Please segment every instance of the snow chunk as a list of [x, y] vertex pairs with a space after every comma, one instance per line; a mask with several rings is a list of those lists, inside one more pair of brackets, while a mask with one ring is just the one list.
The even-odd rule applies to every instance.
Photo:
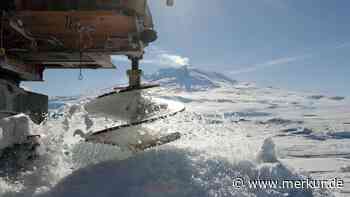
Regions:
[[1, 150], [5, 148], [13, 146], [15, 144], [20, 144], [24, 142], [28, 136], [32, 135], [32, 128], [33, 124], [31, 120], [28, 116], [23, 114], [19, 114], [14, 116], [1, 119], [0, 120], [0, 150]]
[[262, 147], [257, 157], [257, 159], [259, 162], [268, 163], [273, 163], [278, 162], [278, 160], [275, 148], [275, 143], [274, 143], [272, 138], [266, 138], [264, 142]]
[[350, 166], [344, 166], [340, 168], [340, 171], [344, 173], [346, 173], [350, 172]]

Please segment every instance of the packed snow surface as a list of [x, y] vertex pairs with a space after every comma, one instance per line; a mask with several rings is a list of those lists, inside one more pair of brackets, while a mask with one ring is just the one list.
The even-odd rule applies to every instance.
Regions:
[[[120, 124], [121, 122], [102, 117], [93, 117], [82, 108], [82, 104], [91, 98], [63, 99], [55, 98], [55, 108], [50, 119], [40, 126], [42, 136], [42, 145], [39, 151], [41, 155], [33, 165], [14, 173], [4, 175], [0, 177], [0, 196], [7, 197], [27, 196], [42, 197], [138, 196], [185, 197], [257, 196], [292, 197], [349, 196], [350, 190], [350, 131], [350, 104], [347, 98], [337, 99], [333, 96], [319, 96], [307, 93], [290, 92], [274, 88], [258, 88], [251, 84], [236, 83], [200, 91], [179, 91], [179, 89], [165, 88], [151, 90], [147, 93], [153, 97], [177, 100], [185, 103], [187, 111], [170, 118], [142, 126], [147, 129], [165, 133], [182, 132], [182, 138], [176, 142], [135, 154], [122, 147], [83, 143], [77, 133], [84, 134]], [[247, 187], [235, 188], [234, 183], [237, 178], [243, 178], [247, 181], [259, 179], [266, 180], [296, 180], [309, 178], [316, 179], [330, 179], [336, 177], [345, 181], [345, 187], [337, 190], [315, 189], [254, 189]]]

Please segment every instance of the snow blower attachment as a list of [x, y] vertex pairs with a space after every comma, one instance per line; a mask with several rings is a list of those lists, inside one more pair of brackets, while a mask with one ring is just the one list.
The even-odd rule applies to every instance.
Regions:
[[93, 114], [127, 122], [126, 124], [95, 132], [85, 137], [86, 142], [107, 144], [127, 148], [135, 153], [150, 148], [172, 142], [180, 138], [181, 134], [177, 132], [168, 134], [161, 134], [142, 127], [141, 125], [149, 123], [175, 115], [185, 110], [184, 104], [172, 101], [156, 98], [150, 98], [144, 95], [144, 92], [152, 88], [159, 87], [159, 85], [142, 85], [141, 80], [142, 70], [139, 69], [139, 58], [130, 58], [132, 63], [131, 68], [127, 73], [129, 77], [129, 86], [125, 88], [122, 88], [100, 96], [85, 105], [85, 109], [89, 114]]
[[[86, 111], [90, 114], [106, 117], [117, 120], [121, 120], [127, 122], [126, 124], [95, 132], [85, 137], [86, 142], [107, 144], [122, 147], [126, 147], [135, 152], [141, 151], [148, 148], [165, 144], [179, 139], [181, 135], [178, 132], [164, 135], [164, 134], [154, 132], [140, 127], [140, 125], [152, 122], [172, 116], [185, 110], [185, 107], [181, 103], [157, 98], [151, 98], [144, 95], [144, 92], [152, 88], [159, 87], [159, 85], [142, 85], [141, 82], [142, 71], [139, 67], [139, 62], [142, 57], [129, 56], [131, 63], [131, 69], [126, 72], [129, 78], [129, 85], [128, 87], [116, 89], [109, 93], [99, 96], [84, 106]], [[126, 130], [128, 132], [122, 132]]]
[[177, 132], [164, 134], [160, 132], [153, 131], [144, 127], [143, 126], [153, 122], [173, 116], [185, 110], [185, 106], [181, 103], [165, 99], [146, 97], [143, 92], [148, 90], [146, 89], [157, 87], [152, 85], [148, 86], [141, 86], [134, 89], [129, 87], [120, 91], [115, 91], [98, 97], [85, 105], [86, 111], [91, 115], [96, 115], [126, 122], [126, 124], [121, 125], [94, 132], [86, 136], [85, 139], [87, 142], [114, 145], [118, 146], [122, 148], [127, 148], [134, 152], [138, 152], [153, 147], [162, 145], [177, 140], [181, 137], [181, 134]]

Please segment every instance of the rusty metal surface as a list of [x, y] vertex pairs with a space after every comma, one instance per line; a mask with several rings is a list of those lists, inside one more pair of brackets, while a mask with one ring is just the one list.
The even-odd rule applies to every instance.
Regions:
[[128, 38], [129, 34], [137, 32], [135, 17], [121, 15], [112, 11], [81, 11], [77, 12], [71, 11], [21, 11], [16, 13], [16, 15], [25, 25], [25, 29], [32, 33], [33, 35], [52, 36], [63, 42], [65, 49], [103, 49], [107, 48], [122, 49], [132, 48], [129, 45]]
[[2, 21], [3, 34], [2, 38], [6, 55], [11, 56], [26, 65], [36, 66], [46, 68], [90, 68], [94, 69], [101, 68], [115, 68], [110, 59], [110, 55], [124, 55], [130, 57], [142, 58], [144, 52], [144, 48], [151, 42], [157, 39], [157, 35], [153, 28], [153, 23], [151, 14], [146, 0], [38, 0], [34, 1], [20, 0], [15, 0], [15, 10], [11, 11], [8, 15], [1, 17]]

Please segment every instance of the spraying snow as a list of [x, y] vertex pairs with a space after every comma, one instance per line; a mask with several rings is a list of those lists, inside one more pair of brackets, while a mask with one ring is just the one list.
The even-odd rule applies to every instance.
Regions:
[[275, 145], [272, 138], [267, 138], [264, 142], [263, 146], [258, 155], [258, 160], [262, 162], [274, 163], [279, 161], [278, 160], [276, 154]]
[[[348, 161], [345, 156], [350, 154], [347, 140], [346, 125], [338, 123], [350, 122], [347, 118], [349, 114], [344, 107], [346, 100], [337, 101], [325, 98], [317, 100], [308, 98], [309, 96], [270, 88], [261, 89], [245, 84], [237, 84], [230, 87], [225, 86], [201, 92], [182, 92], [165, 89], [154, 90], [151, 95], [164, 98], [187, 99], [187, 112], [162, 120], [143, 125], [142, 129], [163, 133], [181, 132], [181, 139], [172, 143], [140, 153], [136, 153], [122, 147], [85, 143], [81, 137], [97, 130], [123, 124], [123, 122], [88, 114], [81, 105], [90, 98], [68, 99], [55, 99], [54, 103], [64, 101], [65, 105], [54, 110], [59, 114], [48, 120], [37, 129], [42, 136], [42, 144], [39, 150], [40, 157], [33, 164], [17, 173], [16, 176], [0, 176], [0, 196], [8, 197], [27, 196], [42, 197], [69, 196], [178, 196], [273, 196], [278, 197], [293, 196], [297, 197], [333, 196], [332, 191], [325, 190], [269, 189], [253, 189], [246, 186], [240, 189], [234, 188], [234, 181], [239, 177], [249, 180], [299, 180], [309, 178], [332, 178], [336, 176], [346, 180]], [[311, 136], [325, 136], [323, 144]], [[342, 191], [336, 191], [337, 196], [346, 195], [347, 186]], [[331, 124], [326, 124], [331, 114], [336, 115]], [[310, 114], [318, 116], [321, 120], [314, 118]], [[333, 162], [332, 166], [325, 164]], [[327, 131], [322, 129], [329, 127]], [[284, 132], [288, 129], [292, 132]]]

